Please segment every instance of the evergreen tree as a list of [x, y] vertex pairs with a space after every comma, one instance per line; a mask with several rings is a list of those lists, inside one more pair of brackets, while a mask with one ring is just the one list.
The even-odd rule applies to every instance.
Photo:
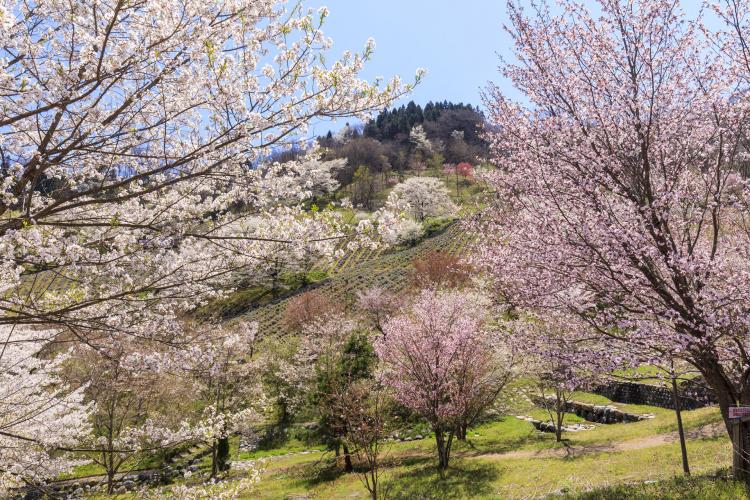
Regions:
[[339, 450], [343, 448], [346, 472], [351, 472], [353, 468], [348, 448], [342, 439], [347, 431], [348, 422], [339, 414], [337, 397], [347, 391], [342, 389], [356, 382], [372, 378], [377, 359], [373, 347], [365, 333], [354, 333], [348, 338], [334, 362], [317, 367], [316, 390], [312, 397], [313, 403], [319, 408], [321, 413], [318, 424], [318, 431], [326, 445], [338, 455]]

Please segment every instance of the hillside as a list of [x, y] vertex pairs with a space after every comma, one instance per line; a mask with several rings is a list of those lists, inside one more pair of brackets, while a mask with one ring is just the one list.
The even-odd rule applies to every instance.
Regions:
[[446, 228], [411, 247], [389, 250], [381, 248], [377, 250], [365, 249], [345, 254], [342, 258], [328, 266], [326, 272], [329, 277], [320, 282], [297, 291], [283, 298], [253, 309], [239, 316], [243, 319], [258, 322], [261, 336], [266, 337], [283, 336], [285, 333], [282, 326], [283, 314], [288, 302], [300, 293], [313, 289], [337, 302], [355, 306], [356, 292], [375, 286], [383, 287], [394, 292], [402, 292], [408, 285], [412, 261], [423, 257], [431, 252], [438, 251], [456, 255], [462, 254], [470, 240], [469, 234], [463, 230], [460, 220], [452, 223]]

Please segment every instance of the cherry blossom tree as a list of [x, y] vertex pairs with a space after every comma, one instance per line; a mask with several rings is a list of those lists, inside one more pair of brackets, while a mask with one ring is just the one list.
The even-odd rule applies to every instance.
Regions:
[[341, 305], [335, 302], [329, 297], [313, 290], [299, 295], [290, 300], [286, 307], [284, 314], [284, 325], [291, 333], [302, 333], [304, 328], [314, 324], [317, 320], [342, 313], [342, 309]]
[[411, 280], [414, 286], [420, 289], [427, 288], [461, 288], [467, 285], [472, 278], [471, 267], [465, 262], [458, 257], [445, 252], [433, 251], [421, 258], [415, 259], [412, 262]]
[[[331, 259], [337, 255], [337, 247], [340, 242], [339, 238], [321, 238], [321, 234], [329, 234], [332, 229], [337, 226], [343, 231], [342, 222], [338, 220], [334, 212], [328, 210], [307, 212], [297, 208], [282, 207], [244, 220], [242, 224], [246, 226], [262, 240], [251, 244], [243, 244], [241, 251], [249, 261], [239, 273], [249, 283], [268, 286], [274, 298], [278, 295], [285, 274], [303, 274], [303, 282], [314, 264]], [[293, 240], [286, 240], [290, 235], [294, 235]]]
[[3, 339], [11, 337], [16, 341], [3, 345], [0, 361], [0, 496], [9, 497], [12, 489], [27, 485], [41, 487], [44, 481], [55, 477], [82, 462], [72, 458], [65, 450], [75, 449], [90, 430], [88, 418], [92, 406], [84, 402], [84, 388], [76, 388], [64, 383], [59, 370], [69, 357], [68, 353], [45, 355], [46, 338], [50, 333], [24, 327], [2, 326], [0, 330]]
[[193, 433], [211, 446], [211, 477], [229, 470], [229, 438], [231, 434], [237, 432], [258, 421], [265, 405], [265, 398], [260, 383], [259, 369], [252, 359], [258, 331], [256, 323], [241, 322], [230, 326], [218, 327], [211, 325], [200, 325], [193, 334], [194, 341], [169, 353], [169, 360], [163, 363], [172, 372], [185, 375], [194, 382], [193, 386], [198, 396], [197, 400], [205, 404], [204, 413], [194, 428]]
[[[488, 134], [498, 169], [488, 176], [498, 195], [481, 228], [486, 243], [478, 258], [495, 277], [501, 294], [521, 309], [576, 315], [604, 338], [617, 338], [626, 343], [639, 336], [650, 337], [696, 366], [715, 393], [725, 420], [731, 405], [750, 404], [750, 326], [747, 321], [750, 304], [750, 233], [746, 224], [750, 188], [740, 169], [747, 159], [745, 143], [748, 104], [737, 67], [735, 44], [710, 45], [716, 38], [696, 21], [686, 21], [677, 1], [600, 0], [601, 15], [594, 18], [585, 6], [566, 0], [556, 15], [543, 2], [527, 17], [516, 2], [509, 2], [510, 32], [515, 42], [517, 63], [503, 65], [503, 73], [525, 96], [525, 104], [513, 102], [496, 86], [487, 90], [486, 99], [493, 128]], [[747, 4], [732, 1], [740, 19], [747, 19]]]
[[[89, 331], [128, 330], [143, 322], [143, 316], [168, 300], [175, 311], [196, 305], [229, 270], [244, 266], [242, 243], [262, 241], [264, 237], [241, 225], [243, 220], [265, 207], [305, 197], [305, 176], [290, 175], [287, 169], [257, 165], [267, 150], [292, 142], [313, 118], [356, 115], [380, 108], [407, 89], [398, 80], [370, 85], [356, 77], [375, 46], [370, 41], [362, 54], [345, 53], [341, 60], [324, 65], [324, 54], [331, 44], [320, 29], [328, 13], [324, 8], [317, 13], [276, 0], [239, 0], [220, 4], [192, 1], [161, 0], [143, 3], [83, 1], [72, 6], [60, 4], [31, 5], [13, 1], [4, 10], [4, 27], [0, 40], [2, 99], [0, 122], [3, 132], [0, 150], [4, 171], [0, 209], [0, 248], [4, 288], [0, 323], [42, 324], [53, 321], [84, 335]], [[226, 208], [239, 203], [249, 209], [238, 213]], [[162, 324], [173, 319], [159, 310]], [[35, 284], [30, 295], [25, 285]]]
[[462, 162], [457, 165], [455, 170], [456, 180], [456, 186], [457, 196], [460, 196], [460, 179], [463, 179], [464, 183], [469, 179], [473, 178], [473, 168], [471, 164], [467, 162]]
[[423, 126], [420, 123], [411, 129], [409, 136], [409, 141], [414, 149], [422, 160], [428, 157], [433, 153], [434, 149], [433, 145], [428, 138]]
[[473, 177], [473, 168], [471, 164], [467, 162], [461, 162], [456, 167], [456, 174], [464, 178], [465, 179], [469, 179]]
[[341, 186], [336, 179], [336, 174], [341, 170], [346, 169], [347, 161], [345, 158], [340, 158], [324, 161], [319, 158], [319, 152], [314, 151], [309, 153], [301, 160], [302, 165], [294, 165], [292, 170], [300, 172], [300, 183], [303, 189], [307, 191], [315, 198], [323, 196], [332, 193]]
[[612, 372], [618, 366], [614, 363], [616, 358], [609, 342], [606, 348], [598, 338], [578, 318], [557, 314], [553, 315], [544, 315], [543, 319], [532, 315], [527, 315], [509, 322], [506, 326], [510, 331], [510, 336], [517, 358], [522, 359], [523, 371], [532, 382], [529, 386], [528, 395], [533, 403], [545, 409], [555, 429], [556, 441], [561, 442], [565, 419], [574, 391], [586, 389], [595, 382], [601, 374]]
[[379, 333], [384, 334], [383, 325], [401, 307], [403, 300], [395, 294], [380, 286], [375, 286], [364, 291], [357, 292], [357, 304], [359, 308], [372, 322]]
[[159, 345], [151, 345], [155, 353], [146, 358], [127, 339], [117, 335], [109, 335], [100, 340], [75, 346], [62, 371], [63, 378], [70, 386], [79, 387], [92, 407], [88, 420], [92, 431], [81, 437], [79, 447], [87, 457], [105, 471], [107, 492], [113, 494], [116, 474], [140, 467], [143, 460], [158, 452], [192, 441], [196, 441], [191, 424], [186, 417], [190, 409], [190, 403], [194, 396], [191, 385], [163, 372], [164, 363], [153, 363], [158, 358]]
[[428, 217], [442, 216], [454, 213], [456, 209], [449, 196], [448, 191], [443, 182], [436, 178], [430, 177], [412, 177], [395, 186], [388, 197], [387, 206], [395, 210], [404, 209], [415, 219], [422, 222]]
[[361, 480], [373, 500], [387, 497], [387, 492], [382, 483], [382, 464], [383, 454], [390, 425], [388, 409], [389, 400], [384, 387], [379, 381], [372, 379], [364, 379], [348, 384], [344, 387], [337, 387], [335, 397], [335, 410], [347, 423], [344, 438], [351, 448], [358, 461], [365, 466], [359, 474]]
[[491, 402], [487, 395], [496, 384], [498, 367], [494, 362], [492, 338], [483, 328], [483, 305], [466, 293], [423, 290], [409, 311], [388, 321], [384, 327], [384, 334], [374, 345], [386, 371], [384, 382], [393, 389], [397, 401], [421, 415], [431, 426], [436, 438], [439, 462], [439, 471], [442, 478], [449, 463], [452, 444], [457, 432], [480, 403], [485, 405]]
[[[283, 215], [314, 193], [318, 166], [303, 161], [293, 165], [265, 164], [271, 149], [289, 146], [305, 135], [311, 119], [359, 116], [381, 108], [412, 88], [398, 79], [370, 84], [357, 77], [375, 47], [371, 40], [361, 53], [345, 52], [339, 60], [325, 61], [331, 43], [321, 28], [329, 12], [325, 8], [315, 11], [279, 0], [235, 0], [219, 3], [188, 0], [40, 3], [6, 0], [0, 11], [0, 168], [0, 325], [30, 325], [53, 333], [38, 342], [55, 343], [60, 329], [75, 342], [90, 343], [104, 335], [124, 335], [134, 342], [162, 342], [181, 327], [182, 316], [227, 290], [227, 276], [257, 265], [267, 243], [292, 243], [295, 234], [267, 235], [267, 225], [255, 223], [259, 214]], [[351, 230], [364, 239], [379, 227], [378, 221], [364, 221], [356, 228], [302, 216], [297, 220], [320, 231], [319, 241], [345, 237]], [[20, 329], [11, 328], [0, 349], [13, 344]]]

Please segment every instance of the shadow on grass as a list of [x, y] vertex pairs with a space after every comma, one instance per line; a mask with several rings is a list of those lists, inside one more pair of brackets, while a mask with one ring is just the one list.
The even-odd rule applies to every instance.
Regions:
[[713, 475], [697, 476], [690, 478], [679, 478], [649, 483], [616, 485], [576, 494], [565, 495], [564, 500], [649, 500], [653, 499], [674, 500], [737, 500], [750, 498], [750, 489], [746, 484], [732, 481], [727, 472], [722, 470]]
[[472, 456], [489, 454], [494, 453], [499, 454], [523, 449], [538, 443], [545, 443], [549, 442], [550, 446], [554, 446], [554, 441], [550, 441], [546, 436], [531, 432], [527, 435], [514, 438], [509, 438], [502, 441], [487, 443], [470, 439], [463, 443], [457, 441], [455, 448], [457, 452], [462, 453], [466, 456]]
[[[293, 466], [293, 476], [309, 489], [322, 484], [334, 482], [350, 473], [345, 472], [343, 462], [343, 456], [336, 457], [331, 453], [327, 453], [315, 462]], [[436, 464], [436, 457], [413, 455], [403, 455], [393, 456], [385, 455], [380, 462], [381, 470], [386, 471], [398, 468], [410, 468], [428, 469]], [[355, 461], [353, 474], [362, 473], [367, 470]]]
[[441, 479], [438, 473], [436, 459], [430, 460], [422, 459], [420, 465], [400, 474], [387, 477], [386, 484], [390, 497], [407, 499], [418, 498], [422, 499], [465, 498], [492, 495], [492, 483], [498, 478], [500, 471], [496, 465], [461, 461], [457, 460], [448, 468], [445, 479]]

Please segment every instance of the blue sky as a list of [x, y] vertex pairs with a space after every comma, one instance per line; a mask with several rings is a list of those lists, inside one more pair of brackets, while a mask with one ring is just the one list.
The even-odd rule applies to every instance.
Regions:
[[[335, 40], [330, 56], [339, 56], [345, 49], [361, 50], [368, 38], [373, 37], [378, 45], [362, 76], [370, 80], [377, 76], [389, 77], [396, 74], [410, 80], [419, 66], [428, 69], [429, 73], [409, 98], [420, 104], [433, 100], [446, 100], [480, 105], [480, 91], [490, 80], [502, 85], [503, 81], [498, 71], [498, 53], [508, 60], [513, 60], [512, 41], [502, 27], [507, 21], [505, 0], [305, 0], [307, 5], [316, 8], [325, 4], [331, 11], [324, 27], [325, 34]], [[701, 1], [697, 0], [683, 0], [681, 5], [689, 16], [697, 14]], [[344, 123], [331, 124], [325, 123], [315, 126], [314, 134], [324, 133], [330, 128], [338, 130]], [[513, 98], [521, 98], [509, 85], [503, 85], [505, 92]], [[594, 6], [595, 0], [587, 0], [588, 4]]]
[[411, 79], [419, 66], [428, 69], [429, 73], [409, 98], [421, 104], [431, 100], [447, 100], [480, 105], [480, 90], [489, 80], [499, 81], [497, 53], [510, 54], [510, 40], [501, 27], [505, 17], [505, 1], [499, 0], [307, 0], [311, 7], [327, 6], [331, 10], [323, 31], [335, 41], [330, 56], [339, 55], [346, 49], [360, 50], [370, 36], [376, 40], [376, 50], [362, 75], [370, 80], [377, 76], [389, 77], [395, 74]]
[[510, 40], [501, 27], [505, 17], [505, 1], [498, 0], [319, 0], [331, 10], [324, 30], [335, 42], [333, 53], [337, 54], [348, 48], [360, 48], [371, 35], [378, 45], [365, 74], [368, 79], [378, 75], [387, 77], [394, 74], [411, 77], [417, 67], [428, 68], [429, 74], [413, 95], [414, 101], [423, 102], [436, 99], [479, 103], [479, 88], [485, 86], [488, 80], [497, 79], [497, 52], [508, 52]]

